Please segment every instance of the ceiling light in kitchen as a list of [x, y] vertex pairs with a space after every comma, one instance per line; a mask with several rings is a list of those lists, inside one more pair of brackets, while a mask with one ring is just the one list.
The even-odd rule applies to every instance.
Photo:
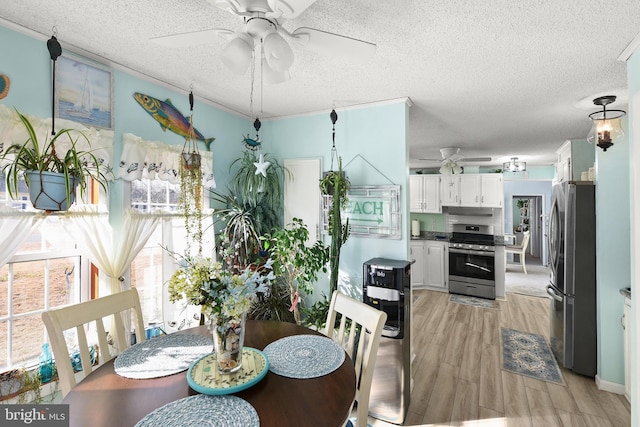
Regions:
[[503, 171], [506, 172], [521, 172], [526, 171], [526, 162], [518, 162], [518, 157], [512, 157], [510, 161], [506, 162], [504, 162], [503, 167]]
[[624, 135], [621, 125], [621, 120], [626, 114], [625, 110], [606, 109], [607, 105], [615, 102], [616, 96], [610, 95], [596, 98], [592, 101], [595, 105], [602, 106], [602, 110], [590, 114], [589, 117], [592, 121], [593, 125], [587, 137], [587, 141], [592, 144], [594, 143], [605, 151], [613, 145], [613, 141], [617, 138]]

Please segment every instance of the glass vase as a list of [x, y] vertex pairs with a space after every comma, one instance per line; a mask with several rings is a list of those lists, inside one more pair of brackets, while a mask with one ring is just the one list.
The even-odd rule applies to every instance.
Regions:
[[224, 319], [213, 325], [213, 332], [214, 350], [216, 357], [219, 372], [223, 374], [228, 374], [236, 372], [240, 370], [242, 365], [242, 352], [244, 340], [246, 320], [246, 313], [243, 313], [240, 319]]

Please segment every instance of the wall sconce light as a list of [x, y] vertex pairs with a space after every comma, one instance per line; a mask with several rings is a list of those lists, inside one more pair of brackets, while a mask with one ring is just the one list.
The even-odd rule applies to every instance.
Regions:
[[621, 118], [627, 114], [624, 110], [606, 109], [607, 105], [612, 103], [616, 100], [616, 96], [611, 95], [599, 97], [593, 100], [594, 105], [602, 106], [602, 110], [590, 114], [589, 117], [592, 121], [593, 125], [587, 137], [587, 141], [592, 144], [595, 144], [605, 152], [613, 145], [613, 141], [617, 138], [625, 134], [621, 126]]
[[526, 162], [518, 162], [518, 157], [513, 157], [512, 156], [511, 161], [505, 162], [503, 164], [503, 171], [506, 172], [522, 172], [526, 171]]

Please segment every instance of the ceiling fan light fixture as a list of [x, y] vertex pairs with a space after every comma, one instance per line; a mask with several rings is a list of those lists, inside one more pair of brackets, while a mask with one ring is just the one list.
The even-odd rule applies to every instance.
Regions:
[[284, 40], [282, 36], [275, 31], [270, 31], [263, 37], [263, 46], [265, 58], [270, 68], [277, 72], [283, 72], [288, 70], [292, 66], [294, 59], [294, 54], [288, 43]]
[[602, 106], [602, 110], [590, 114], [589, 117], [592, 121], [593, 125], [587, 137], [587, 141], [592, 144], [595, 144], [604, 151], [613, 146], [614, 140], [624, 135], [624, 132], [621, 125], [621, 120], [627, 113], [623, 110], [617, 110], [613, 109], [607, 110], [606, 106], [616, 101], [616, 96], [610, 95], [597, 98], [593, 100], [594, 105]]
[[236, 32], [221, 52], [221, 59], [224, 64], [235, 73], [240, 75], [245, 74], [251, 62], [253, 55], [253, 39], [245, 33], [240, 32]]
[[439, 173], [443, 175], [460, 174], [463, 172], [463, 168], [455, 161], [450, 159], [444, 160], [439, 170]]
[[288, 70], [281, 71], [277, 71], [271, 68], [264, 57], [262, 59], [262, 77], [264, 84], [271, 85], [285, 82], [290, 80], [290, 74]]
[[518, 162], [518, 157], [512, 157], [510, 161], [506, 162], [503, 163], [503, 171], [506, 172], [522, 172], [526, 171], [526, 162]]

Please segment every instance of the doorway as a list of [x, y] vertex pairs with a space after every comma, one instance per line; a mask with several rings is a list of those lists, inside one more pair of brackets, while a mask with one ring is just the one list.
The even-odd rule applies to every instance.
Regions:
[[546, 228], [548, 215], [545, 214], [544, 197], [541, 195], [516, 195], [512, 196], [513, 228], [512, 232], [516, 235], [516, 244], [521, 244], [524, 231], [530, 231], [530, 239], [527, 254], [534, 258], [534, 262], [544, 266], [548, 265], [546, 239]]

